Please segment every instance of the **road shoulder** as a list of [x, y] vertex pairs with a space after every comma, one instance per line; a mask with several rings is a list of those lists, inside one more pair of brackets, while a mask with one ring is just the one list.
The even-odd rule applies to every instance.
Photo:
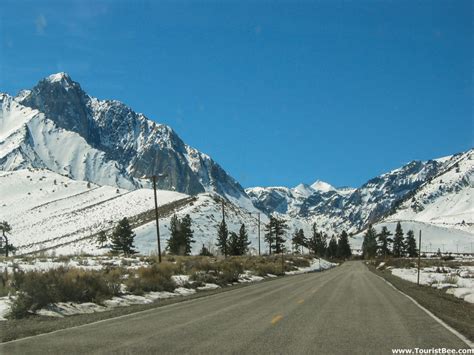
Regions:
[[474, 339], [474, 306], [441, 290], [426, 286], [420, 286], [392, 275], [389, 270], [378, 270], [372, 265], [367, 265], [370, 271], [387, 281], [398, 290], [414, 299], [420, 305], [425, 308], [448, 325], [463, 335], [472, 342]]

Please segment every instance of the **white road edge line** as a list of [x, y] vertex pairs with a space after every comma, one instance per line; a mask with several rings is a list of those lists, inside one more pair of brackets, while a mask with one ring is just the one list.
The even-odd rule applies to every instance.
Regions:
[[377, 274], [373, 273], [376, 276], [382, 280], [394, 289], [409, 299], [417, 306], [421, 309], [432, 318], [449, 331], [456, 336], [472, 349], [474, 348], [474, 343], [472, 342], [466, 337], [450, 326], [427, 309], [421, 305], [413, 298], [397, 288], [393, 284]]

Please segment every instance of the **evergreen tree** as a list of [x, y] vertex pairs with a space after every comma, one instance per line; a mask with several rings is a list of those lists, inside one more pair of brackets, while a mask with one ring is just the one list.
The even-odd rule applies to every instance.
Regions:
[[336, 237], [333, 235], [330, 240], [330, 241], [326, 250], [326, 256], [330, 258], [335, 258], [337, 255], [338, 246]]
[[265, 231], [264, 238], [265, 242], [267, 242], [269, 246], [269, 255], [273, 254], [272, 253], [273, 244], [275, 239], [274, 234], [274, 229], [275, 221], [274, 223], [275, 217], [271, 216], [270, 215], [270, 220], [268, 224], [265, 227]]
[[203, 243], [202, 246], [202, 247], [199, 254], [201, 256], [213, 256], [213, 255], [209, 250]]
[[338, 258], [345, 259], [349, 258], [352, 254], [351, 249], [349, 242], [349, 237], [345, 230], [340, 235], [338, 243], [337, 256]]
[[396, 228], [394, 237], [393, 242], [393, 255], [396, 257], [402, 257], [404, 254], [404, 234], [400, 222], [398, 222]]
[[285, 220], [281, 219], [271, 216], [269, 224], [266, 227], [265, 240], [269, 245], [270, 255], [272, 250], [276, 253], [281, 253], [285, 250], [284, 244], [285, 240], [284, 236], [288, 227]]
[[307, 241], [305, 236], [304, 233], [303, 229], [298, 229], [300, 230], [295, 230], [295, 232], [292, 238], [292, 239], [293, 248], [299, 253], [301, 247], [301, 254], [302, 252], [302, 248], [307, 245]]
[[216, 245], [224, 256], [227, 257], [228, 253], [227, 249], [228, 245], [229, 232], [228, 231], [227, 225], [224, 219], [223, 219], [219, 225], [218, 228], [218, 233]]
[[381, 232], [377, 235], [378, 241], [378, 250], [379, 254], [385, 257], [389, 255], [390, 255], [390, 245], [393, 241], [390, 237], [392, 234], [388, 230], [386, 226], [383, 226]]
[[230, 232], [228, 240], [228, 244], [227, 251], [229, 255], [234, 255], [232, 256], [239, 255], [240, 255], [239, 244], [239, 236], [234, 232]]
[[176, 255], [190, 255], [192, 249], [191, 244], [195, 242], [193, 239], [193, 230], [191, 229], [192, 221], [188, 213], [184, 218], [178, 219], [176, 215], [172, 215], [170, 222], [170, 237], [167, 242], [168, 242], [168, 250], [171, 254]]
[[317, 229], [316, 223], [314, 223], [312, 227], [312, 236], [307, 241], [307, 246], [313, 254], [319, 256], [319, 257], [323, 256], [325, 251], [324, 244], [325, 244], [322, 240], [323, 236], [322, 233], [318, 232]]
[[171, 218], [169, 227], [170, 233], [170, 237], [167, 241], [167, 247], [170, 254], [175, 255], [179, 255], [181, 250], [182, 241], [181, 240], [182, 235], [180, 230], [181, 226], [180, 227], [180, 222], [175, 213]]
[[274, 248], [275, 253], [283, 253], [285, 250], [285, 245], [284, 247], [285, 240], [284, 236], [288, 227], [288, 226], [285, 221], [286, 220], [276, 218], [275, 221], [275, 230], [274, 228], [275, 236], [275, 250]]
[[318, 236], [317, 241], [319, 253], [320, 258], [326, 254], [328, 235], [325, 233], [320, 232]]
[[416, 257], [418, 256], [418, 252], [416, 240], [414, 234], [415, 233], [411, 230], [410, 229], [407, 233], [407, 236], [405, 240], [406, 252], [407, 253], [409, 257]]
[[127, 218], [125, 217], [121, 220], [120, 220], [113, 232], [111, 240], [112, 244], [112, 252], [117, 253], [123, 252], [126, 256], [136, 253], [133, 243], [134, 242], [135, 234], [132, 229]]
[[184, 249], [184, 255], [190, 255], [192, 249], [191, 244], [196, 242], [193, 238], [193, 234], [194, 232], [191, 228], [192, 224], [192, 220], [189, 214], [186, 214], [180, 222], [180, 231], [182, 235], [181, 239], [183, 244], [182, 245], [182, 249]]
[[370, 224], [364, 236], [363, 242], [362, 245], [362, 252], [365, 259], [370, 259], [375, 257], [376, 256], [377, 248], [377, 235], [376, 231], [372, 226]]
[[2, 247], [6, 257], [10, 256], [9, 255], [9, 251], [14, 251], [16, 248], [9, 244], [9, 240], [7, 234], [11, 232], [11, 227], [7, 221], [2, 221], [4, 222], [0, 222], [0, 230], [2, 233], [2, 235], [5, 246]]
[[102, 248], [107, 244], [108, 238], [105, 231], [100, 231], [97, 237], [97, 241], [100, 248]]
[[317, 231], [317, 227], [315, 223], [314, 223], [312, 227], [312, 237], [306, 241], [307, 245], [311, 252], [319, 257], [324, 257], [326, 253], [327, 245], [327, 241], [328, 237], [327, 234], [320, 232]]
[[239, 237], [238, 241], [239, 253], [238, 255], [245, 255], [248, 251], [249, 245], [251, 244], [248, 239], [248, 234], [246, 229], [245, 224], [242, 224], [239, 230]]

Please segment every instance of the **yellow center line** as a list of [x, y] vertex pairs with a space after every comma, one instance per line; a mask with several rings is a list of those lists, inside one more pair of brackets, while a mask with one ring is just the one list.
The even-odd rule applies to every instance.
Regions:
[[296, 302], [299, 304], [303, 304], [304, 303], [304, 299], [301, 299]]
[[282, 318], [283, 320], [283, 316], [282, 315], [278, 315], [274, 317], [273, 317], [271, 321], [271, 324], [274, 325], [278, 323]]

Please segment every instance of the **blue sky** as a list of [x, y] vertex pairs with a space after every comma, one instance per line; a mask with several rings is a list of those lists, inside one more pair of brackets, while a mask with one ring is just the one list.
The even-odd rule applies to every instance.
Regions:
[[372, 177], [415, 159], [429, 159], [468, 149], [473, 146], [473, 10], [471, 1], [264, 1], [113, 1], [3, 1], [0, 16], [0, 91], [16, 94], [21, 88], [30, 88], [41, 78], [58, 71], [67, 71], [91, 96], [120, 100], [158, 122], [170, 125], [189, 144], [210, 155], [244, 186], [295, 185], [300, 182], [311, 183], [318, 178], [337, 186], [358, 186]]

